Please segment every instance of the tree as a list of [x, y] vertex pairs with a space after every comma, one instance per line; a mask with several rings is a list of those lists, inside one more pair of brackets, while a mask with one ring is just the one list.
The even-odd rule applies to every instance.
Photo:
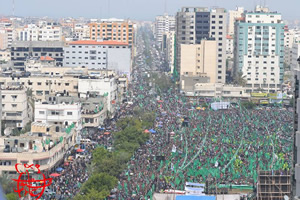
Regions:
[[[99, 173], [91, 176], [86, 183], [84, 183], [82, 187], [81, 192], [86, 195], [92, 192], [92, 193], [94, 192], [101, 193], [104, 197], [104, 198], [108, 196], [110, 193], [111, 189], [113, 189], [117, 183], [117, 178], [116, 178], [105, 173]], [[89, 197], [88, 199], [90, 199]]]
[[245, 85], [246, 87], [247, 81], [245, 78], [247, 77], [241, 72], [237, 72], [239, 73], [234, 77], [233, 83], [244, 87]]
[[89, 190], [88, 190], [87, 194], [79, 194], [75, 196], [74, 200], [102, 200], [106, 199], [106, 198], [109, 194], [109, 192], [107, 191], [103, 191], [99, 192], [95, 189], [93, 188]]
[[10, 193], [6, 195], [7, 200], [18, 200], [19, 199], [17, 194], [15, 193]]
[[6, 174], [3, 174], [0, 178], [0, 183], [5, 194], [12, 193], [14, 193], [13, 189], [15, 186], [15, 182], [13, 182], [11, 178]]
[[248, 109], [252, 109], [256, 107], [256, 105], [252, 102], [242, 102], [241, 105], [243, 108]]

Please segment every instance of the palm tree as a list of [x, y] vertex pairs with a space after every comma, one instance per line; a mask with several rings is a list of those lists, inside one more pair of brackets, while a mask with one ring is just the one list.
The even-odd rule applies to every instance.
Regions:
[[244, 76], [242, 72], [238, 72], [236, 76], [234, 78], [233, 83], [239, 85], [244, 86], [242, 87], [246, 86], [247, 82], [246, 78], [245, 80], [246, 76], [245, 74]]
[[12, 180], [11, 177], [10, 177], [6, 174], [4, 172], [0, 178], [0, 183], [2, 187], [4, 193], [6, 194], [14, 192], [13, 189], [15, 184]]

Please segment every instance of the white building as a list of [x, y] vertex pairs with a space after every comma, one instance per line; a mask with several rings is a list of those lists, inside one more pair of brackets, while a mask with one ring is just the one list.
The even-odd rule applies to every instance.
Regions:
[[63, 103], [59, 104], [49, 104], [46, 102], [35, 102], [35, 122], [51, 124], [49, 125], [55, 125], [55, 128], [56, 132], [62, 132], [68, 127], [73, 124], [75, 124], [76, 128], [80, 130], [82, 126], [81, 117], [81, 104], [79, 103], [67, 104]]
[[231, 35], [227, 35], [226, 40], [226, 53], [227, 59], [232, 59], [233, 57], [234, 47], [233, 43], [234, 45], [233, 37]]
[[168, 31], [170, 32], [165, 32], [163, 35], [162, 47], [165, 53], [166, 57], [170, 70], [171, 73], [173, 73], [174, 66], [174, 62], [175, 44], [175, 31]]
[[131, 51], [127, 43], [112, 41], [94, 41], [88, 40], [86, 41], [79, 41], [71, 42], [68, 47], [64, 47], [64, 66], [76, 67], [80, 66], [81, 67], [86, 67], [89, 69], [106, 69], [115, 70], [119, 74], [127, 74], [130, 78], [131, 66]]
[[18, 128], [20, 129], [24, 127], [29, 122], [30, 118], [30, 114], [31, 110], [27, 102], [27, 96], [25, 88], [21, 86], [5, 86], [7, 87], [2, 87], [2, 120], [4, 123], [4, 127], [7, 128], [7, 127]]
[[270, 12], [269, 9], [263, 7], [257, 6], [254, 12], [245, 13], [245, 18], [238, 20], [235, 25], [235, 37], [234, 64], [235, 62], [234, 71], [236, 76], [240, 71], [246, 77], [247, 83], [247, 87], [254, 89], [257, 88], [263, 88], [270, 92], [275, 92], [281, 85], [283, 81], [284, 69], [284, 25], [280, 14], [276, 12]]
[[234, 34], [234, 24], [236, 19], [242, 17], [242, 15], [244, 12], [244, 8], [242, 7], [237, 7], [236, 10], [230, 10], [228, 16], [229, 14], [228, 29], [227, 35], [229, 35], [233, 36]]
[[163, 34], [166, 33], [170, 31], [175, 31], [175, 27], [176, 21], [175, 23], [175, 18], [174, 16], [170, 16], [167, 14], [165, 14], [161, 16], [157, 16], [155, 19], [155, 35], [156, 39], [158, 42], [162, 42], [163, 38]]
[[118, 91], [117, 78], [116, 78], [112, 76], [107, 76], [109, 77], [101, 77], [93, 79], [86, 79], [80, 78], [78, 81], [78, 92], [80, 96], [80, 97], [84, 97], [84, 98], [89, 96], [89, 94], [95, 94], [103, 96], [107, 96], [107, 107], [109, 112], [114, 113], [115, 111], [115, 106], [118, 100]]
[[285, 56], [284, 62], [289, 66], [293, 65], [292, 64], [293, 50], [293, 44], [299, 42], [300, 40], [300, 30], [296, 29], [288, 29], [287, 25], [286, 27], [285, 25], [284, 38]]
[[24, 29], [24, 30], [19, 32], [19, 40], [22, 41], [62, 41], [62, 31], [61, 27], [52, 25], [44, 25], [38, 26], [34, 24], [28, 24]]
[[292, 47], [292, 54], [291, 52], [292, 57], [291, 68], [292, 71], [297, 69], [298, 71], [299, 69], [299, 65], [297, 60], [300, 56], [300, 42], [297, 42], [293, 44]]
[[78, 23], [76, 24], [75, 24], [72, 31], [73, 37], [73, 39], [78, 40], [90, 40], [90, 29], [89, 25], [87, 25], [82, 23]]
[[[55, 127], [48, 124], [38, 123], [32, 123], [31, 128], [31, 132], [17, 136], [9, 136], [11, 137], [4, 136], [0, 137], [0, 176], [6, 174], [12, 178], [16, 178], [20, 175], [16, 171], [15, 164], [20, 163], [25, 164], [36, 164], [40, 165], [40, 171], [46, 175], [48, 175], [51, 170], [57, 166], [57, 164], [63, 160], [65, 154], [70, 147], [74, 145], [77, 133], [74, 127], [69, 133], [63, 132], [56, 132]], [[32, 175], [37, 181], [39, 175], [35, 167], [33, 174]], [[18, 169], [20, 170], [24, 170], [24, 166], [19, 166]]]

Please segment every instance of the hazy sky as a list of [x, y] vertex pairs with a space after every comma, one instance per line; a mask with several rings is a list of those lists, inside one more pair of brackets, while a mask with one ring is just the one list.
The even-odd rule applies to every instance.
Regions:
[[[197, 6], [201, 7], [203, 6], [208, 7], [215, 6], [224, 7], [227, 9], [233, 9], [237, 6], [243, 6], [248, 10], [253, 10], [254, 5], [266, 1], [266, 5], [270, 7], [272, 11], [277, 11], [283, 14], [283, 19], [300, 19], [300, 0], [15, 0], [15, 15], [20, 16], [37, 16], [60, 17], [79, 17], [81, 16], [89, 18], [106, 18], [110, 17], [135, 19], [140, 20], [153, 20], [156, 15], [164, 14], [165, 8], [165, 1], [167, 1], [167, 12], [170, 14], [174, 14], [183, 6]], [[0, 0], [0, 15], [12, 15], [12, 0]]]

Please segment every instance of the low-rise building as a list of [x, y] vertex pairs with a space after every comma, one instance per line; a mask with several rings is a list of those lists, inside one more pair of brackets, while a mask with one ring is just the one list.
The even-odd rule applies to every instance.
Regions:
[[[31, 132], [18, 136], [4, 136], [0, 137], [0, 175], [6, 174], [12, 177], [18, 177], [19, 175], [16, 171], [15, 164], [19, 163], [22, 164], [39, 164], [41, 172], [48, 176], [51, 170], [57, 166], [64, 157], [64, 155], [69, 148], [74, 145], [75, 139], [77, 135], [75, 128], [70, 128], [70, 131], [66, 132], [55, 132], [55, 126], [47, 124], [34, 122], [31, 127]], [[37, 179], [39, 174], [34, 173], [30, 175]], [[23, 166], [18, 166], [18, 170], [24, 170]], [[34, 169], [34, 172], [37, 172], [37, 169]]]
[[30, 121], [32, 109], [28, 104], [26, 91], [24, 87], [22, 86], [9, 86], [3, 87], [2, 85], [2, 121], [4, 125], [4, 128], [10, 127], [13, 128], [17, 128], [21, 129]]
[[107, 116], [107, 102], [106, 97], [94, 95], [91, 94], [89, 98], [84, 98], [68, 96], [64, 96], [63, 94], [58, 94], [55, 96], [48, 96], [46, 97], [46, 101], [51, 104], [63, 104], [61, 103], [67, 104], [71, 104], [75, 102], [80, 103], [81, 105], [81, 113], [82, 123], [83, 127], [97, 127], [104, 124], [103, 123]]
[[75, 126], [77, 130], [81, 130], [82, 126], [81, 117], [81, 104], [79, 103], [74, 103], [74, 102], [69, 104], [63, 103], [58, 104], [52, 103], [54, 104], [50, 104], [47, 102], [35, 102], [35, 122], [44, 123], [50, 124], [55, 126], [55, 131], [58, 132], [64, 132], [67, 128], [73, 124], [75, 124]]
[[103, 96], [107, 96], [107, 100], [108, 110], [112, 115], [115, 111], [115, 106], [118, 102], [117, 94], [118, 90], [118, 86], [117, 77], [113, 76], [107, 76], [105, 77], [94, 77], [93, 79], [85, 78], [79, 78], [78, 85], [78, 90], [79, 96], [84, 98], [89, 97], [90, 94], [94, 94]]
[[186, 96], [195, 97], [202, 97], [229, 98], [250, 98], [250, 93], [247, 93], [247, 89], [243, 87], [240, 86], [228, 85], [218, 83], [212, 84], [214, 83], [197, 83], [196, 85], [195, 83], [193, 90], [186, 90], [184, 91]]
[[0, 49], [0, 65], [2, 61], [3, 62], [9, 62], [11, 60], [11, 56], [9, 55], [11, 55], [10, 51], [6, 50], [2, 51]]

